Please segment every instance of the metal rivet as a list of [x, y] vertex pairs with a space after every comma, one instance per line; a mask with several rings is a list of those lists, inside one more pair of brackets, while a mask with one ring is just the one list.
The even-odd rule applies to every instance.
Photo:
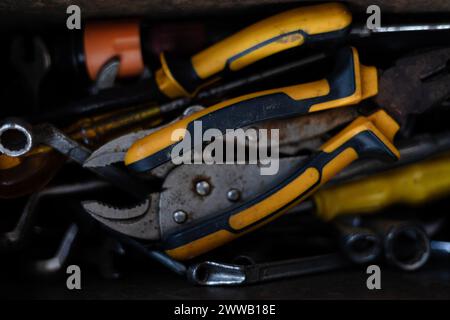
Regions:
[[200, 196], [205, 196], [209, 194], [211, 190], [211, 188], [210, 184], [206, 181], [200, 181], [196, 183], [196, 190], [197, 194], [202, 195]]
[[227, 193], [227, 199], [230, 201], [234, 202], [239, 200], [240, 196], [240, 191], [236, 189], [230, 189]]
[[188, 217], [187, 213], [181, 210], [180, 210], [173, 212], [173, 218], [176, 223], [180, 224], [184, 223], [187, 219]]

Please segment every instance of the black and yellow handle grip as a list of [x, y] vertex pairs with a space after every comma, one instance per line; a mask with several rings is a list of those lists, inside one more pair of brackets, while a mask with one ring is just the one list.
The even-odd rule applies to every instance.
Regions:
[[269, 222], [300, 202], [355, 160], [362, 157], [378, 157], [383, 159], [398, 160], [399, 152], [392, 143], [394, 136], [400, 127], [385, 111], [381, 110], [369, 117], [359, 117], [333, 138], [321, 147], [320, 151], [309, 159], [307, 163], [296, 170], [280, 184], [275, 185], [263, 194], [237, 207], [218, 214], [213, 217], [186, 227], [162, 240], [166, 253], [176, 259], [182, 260], [192, 258], [224, 244]]
[[[413, 206], [423, 205], [428, 202], [450, 195], [450, 154], [446, 154], [445, 156], [415, 163], [374, 175], [321, 190], [315, 194], [313, 199], [316, 206], [316, 214], [325, 221], [329, 221], [339, 216], [355, 214], [370, 214], [378, 212], [393, 205], [398, 204]], [[354, 197], [353, 194], [358, 194], [358, 197]]]
[[[172, 149], [183, 140], [186, 135], [194, 136], [194, 123], [200, 120], [202, 132], [212, 128], [220, 130], [224, 135], [227, 129], [233, 129], [245, 127], [266, 120], [292, 117], [323, 110], [355, 104], [368, 97], [375, 95], [378, 89], [377, 72], [375, 68], [360, 65], [358, 54], [355, 48], [346, 47], [338, 51], [334, 69], [326, 79], [312, 82], [254, 93], [235, 98], [212, 106], [174, 123], [135, 142], [125, 155], [125, 164], [130, 168], [139, 172], [150, 170], [170, 160]], [[191, 151], [194, 147], [194, 139], [191, 139], [191, 145], [183, 148]]]
[[185, 60], [173, 58], [167, 55], [161, 55], [161, 67], [156, 73], [156, 83], [159, 89], [166, 97], [173, 98], [192, 95], [203, 84], [210, 79], [223, 73], [236, 71], [264, 58], [285, 50], [314, 42], [327, 41], [344, 38], [347, 34], [352, 20], [351, 14], [343, 4], [337, 3], [330, 3], [298, 8], [281, 13], [256, 23], [244, 29]]

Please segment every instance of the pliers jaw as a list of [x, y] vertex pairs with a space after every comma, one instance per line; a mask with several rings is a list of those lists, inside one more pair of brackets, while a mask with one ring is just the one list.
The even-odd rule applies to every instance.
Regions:
[[156, 241], [160, 240], [159, 212], [158, 208], [159, 202], [159, 194], [151, 194], [148, 199], [134, 207], [128, 208], [118, 208], [96, 201], [91, 200], [82, 202], [82, 206], [86, 212], [90, 214], [95, 219], [107, 227], [122, 234], [135, 238], [151, 241]]
[[397, 60], [394, 66], [382, 72], [380, 76], [379, 85], [379, 94], [374, 98], [374, 102], [380, 107], [383, 108], [401, 124], [404, 124], [411, 115], [415, 115], [423, 113], [432, 108], [441, 104], [450, 97], [450, 74], [448, 66], [450, 59], [450, 48], [442, 48], [419, 52]]

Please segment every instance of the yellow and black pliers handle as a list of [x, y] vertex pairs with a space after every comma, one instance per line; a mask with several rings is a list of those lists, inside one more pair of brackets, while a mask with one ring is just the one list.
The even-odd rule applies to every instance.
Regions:
[[358, 158], [367, 157], [378, 157], [383, 159], [398, 160], [399, 152], [392, 143], [399, 126], [385, 111], [381, 110], [368, 117], [359, 117], [338, 134], [322, 146], [319, 152], [311, 157], [307, 163], [297, 169], [281, 183], [277, 183], [264, 193], [245, 203], [206, 220], [193, 224], [165, 237], [162, 243], [163, 247], [167, 254], [176, 259], [181, 260], [189, 259], [209, 251], [265, 224], [274, 219], [309, 196], [317, 189]]
[[[375, 68], [361, 65], [355, 48], [346, 47], [338, 50], [334, 69], [327, 78], [318, 81], [253, 93], [232, 99], [212, 106], [174, 123], [151, 134], [135, 142], [127, 152], [124, 163], [130, 168], [139, 172], [150, 170], [166, 162], [171, 160], [171, 151], [183, 138], [188, 132], [192, 138], [194, 135], [194, 121], [201, 121], [202, 132], [212, 128], [220, 130], [224, 135], [227, 129], [233, 129], [245, 127], [261, 121], [298, 116], [313, 112], [355, 104], [368, 97], [376, 94], [378, 89], [377, 72]], [[183, 132], [174, 139], [173, 132]], [[191, 145], [191, 150], [195, 147]]]
[[351, 12], [341, 3], [328, 3], [298, 8], [287, 11], [258, 22], [217, 43], [187, 59], [178, 59], [162, 54], [161, 59], [161, 68], [157, 70], [155, 75], [157, 87], [162, 94], [169, 98], [174, 98], [193, 95], [201, 85], [226, 72], [234, 72], [262, 59], [291, 48], [313, 43], [344, 39], [348, 33], [352, 19]]

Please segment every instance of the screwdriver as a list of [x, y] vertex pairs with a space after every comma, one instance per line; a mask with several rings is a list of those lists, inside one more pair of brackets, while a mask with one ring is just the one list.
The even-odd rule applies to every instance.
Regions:
[[[154, 72], [154, 80], [155, 98], [168, 99], [194, 96], [200, 88], [217, 80], [224, 75], [234, 73], [252, 64], [286, 50], [298, 47], [337, 44], [382, 33], [395, 33], [444, 30], [450, 29], [450, 23], [419, 23], [385, 25], [369, 28], [366, 23], [352, 24], [352, 14], [343, 3], [327, 3], [296, 8], [272, 16], [255, 23], [220, 41], [190, 57], [177, 57], [163, 52], [160, 56], [161, 67]], [[146, 53], [140, 39], [139, 21], [118, 28], [111, 22], [105, 22], [107, 27], [99, 23], [87, 26], [83, 36], [84, 56], [81, 60], [93, 81], [104, 64], [111, 59], [118, 56], [122, 62], [119, 76], [136, 75], [143, 72]], [[129, 46], [114, 46], [115, 43], [123, 43], [124, 38], [128, 40]], [[99, 38], [104, 45], [99, 45]]]
[[[450, 30], [450, 23], [423, 23], [383, 25], [369, 30], [365, 23], [352, 25], [352, 16], [343, 3], [328, 3], [291, 9], [258, 22], [214, 44], [191, 57], [176, 57], [165, 53], [160, 56], [161, 68], [155, 70], [153, 79], [141, 81], [137, 84], [103, 90], [99, 94], [43, 114], [35, 115], [34, 122], [54, 120], [95, 111], [109, 110], [133, 104], [155, 101], [161, 102], [177, 98], [191, 98], [199, 93], [199, 90], [227, 74], [231, 74], [258, 61], [289, 49], [300, 47], [337, 44], [384, 33], [399, 33], [419, 31]], [[88, 74], [91, 80], [95, 81], [104, 66], [114, 59], [119, 59], [120, 64], [117, 76], [121, 78], [134, 77], [144, 74], [145, 62], [153, 53], [149, 52], [143, 39], [147, 30], [144, 22], [134, 21], [87, 22], [83, 30], [82, 39], [77, 39], [78, 46], [71, 46], [70, 55], [79, 74]], [[173, 101], [175, 106], [184, 105], [187, 101], [181, 99]]]
[[329, 221], [339, 216], [357, 214], [370, 214], [375, 213], [395, 204], [401, 204], [415, 206], [450, 195], [450, 155], [446, 154], [437, 158], [408, 165], [354, 181], [345, 183], [320, 190], [306, 202], [290, 211], [297, 213], [313, 210], [318, 217], [325, 221]]

